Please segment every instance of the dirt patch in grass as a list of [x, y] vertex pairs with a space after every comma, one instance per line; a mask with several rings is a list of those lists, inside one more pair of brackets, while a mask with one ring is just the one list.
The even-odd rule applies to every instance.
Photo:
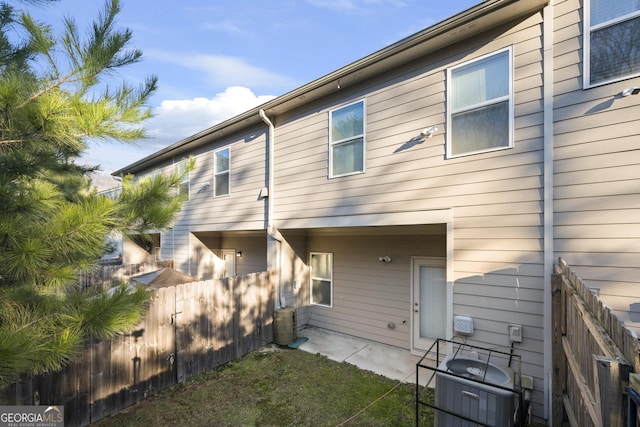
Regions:
[[[250, 354], [221, 368], [204, 374], [149, 398], [119, 414], [93, 424], [100, 427], [121, 426], [257, 426], [415, 426], [415, 385], [398, 382], [358, 368], [350, 364], [334, 362], [323, 356], [302, 351], [270, 347]], [[431, 426], [432, 415], [424, 412], [421, 416], [421, 426]]]

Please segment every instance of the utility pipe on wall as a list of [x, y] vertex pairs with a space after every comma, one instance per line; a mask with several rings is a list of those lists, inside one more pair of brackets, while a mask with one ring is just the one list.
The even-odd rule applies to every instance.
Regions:
[[267, 143], [268, 163], [268, 175], [267, 179], [268, 181], [267, 186], [268, 190], [267, 213], [267, 231], [270, 235], [273, 231], [273, 211], [274, 187], [273, 183], [274, 179], [274, 134], [275, 128], [273, 124], [266, 115], [263, 109], [259, 109], [259, 114], [262, 120], [268, 127]]
[[551, 288], [551, 276], [555, 259], [554, 246], [554, 121], [553, 101], [554, 97], [554, 66], [553, 62], [554, 54], [553, 48], [554, 42], [553, 35], [554, 1], [550, 0], [543, 10], [543, 84], [544, 162], [544, 189], [543, 193], [544, 213], [544, 247], [543, 286], [544, 290], [543, 305], [543, 320], [544, 352], [543, 360], [545, 404], [544, 409], [544, 418], [551, 421], [552, 391], [552, 359]]
[[267, 200], [267, 233], [270, 239], [273, 239], [273, 244], [269, 243], [268, 252], [273, 254], [268, 258], [275, 259], [276, 284], [275, 295], [275, 310], [286, 306], [286, 302], [281, 283], [281, 259], [281, 247], [282, 237], [277, 231], [274, 226], [274, 159], [275, 147], [274, 138], [275, 128], [273, 124], [266, 115], [263, 109], [259, 109], [259, 114], [263, 122], [268, 126], [267, 147], [268, 162], [267, 187], [268, 191]]

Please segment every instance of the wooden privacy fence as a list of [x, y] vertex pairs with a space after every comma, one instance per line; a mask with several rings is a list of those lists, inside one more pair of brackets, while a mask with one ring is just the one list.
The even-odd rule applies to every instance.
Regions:
[[87, 348], [80, 360], [59, 372], [21, 380], [4, 391], [2, 398], [4, 405], [64, 405], [65, 426], [84, 426], [115, 413], [161, 390], [230, 361], [236, 359], [273, 341], [274, 289], [274, 273], [262, 272], [225, 279], [196, 282], [152, 290], [153, 297], [144, 320], [129, 334], [106, 341], [94, 342]]
[[552, 277], [553, 370], [552, 425], [561, 425], [567, 420], [571, 426], [587, 427], [592, 426], [623, 426], [625, 421], [625, 408], [624, 389], [631, 371], [640, 372], [637, 338], [597, 297], [570, 268], [563, 259], [559, 259]]
[[151, 263], [123, 264], [114, 264], [98, 265], [92, 270], [81, 273], [79, 278], [79, 282], [83, 289], [97, 288], [107, 289], [117, 285], [122, 281], [126, 282], [132, 276], [143, 273], [154, 271], [163, 268], [173, 268], [173, 260], [159, 261]]

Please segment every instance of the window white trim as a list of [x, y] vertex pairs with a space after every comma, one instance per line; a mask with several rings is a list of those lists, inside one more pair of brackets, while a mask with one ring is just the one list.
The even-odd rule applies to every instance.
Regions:
[[[501, 150], [509, 149], [514, 147], [514, 86], [513, 81], [514, 79], [513, 48], [510, 46], [456, 65], [447, 69], [447, 93], [446, 148], [446, 158], [454, 158]], [[455, 154], [452, 153], [452, 118], [454, 114], [468, 111], [472, 111], [480, 108], [497, 104], [508, 101], [508, 144], [504, 146], [493, 147], [481, 149]], [[503, 96], [477, 103], [468, 105], [454, 110], [452, 107], [453, 84], [452, 75], [455, 70], [479, 61], [504, 53], [508, 52], [508, 94]]]
[[[365, 173], [366, 169], [366, 106], [365, 99], [360, 99], [360, 100], [352, 102], [330, 110], [328, 114], [329, 118], [328, 138], [329, 142], [329, 155], [328, 174], [329, 178], [341, 177]], [[333, 117], [333, 113], [357, 104], [362, 104], [362, 116], [363, 121], [362, 126], [362, 134], [355, 135], [342, 139], [334, 141], [332, 139]], [[333, 160], [334, 154], [334, 147], [359, 139], [360, 137], [362, 140], [362, 168], [363, 169], [340, 174], [334, 174], [333, 171], [334, 164]]]
[[[231, 176], [230, 172], [231, 168], [231, 153], [230, 146], [227, 146], [214, 151], [213, 156], [213, 186], [212, 193], [214, 198], [223, 197], [228, 197], [231, 193]], [[217, 154], [227, 150], [228, 154], [228, 165], [227, 169], [221, 171], [217, 170]], [[218, 176], [227, 175], [227, 192], [224, 194], [217, 194], [216, 190], [217, 188], [216, 181]]]
[[591, 0], [584, 0], [584, 6], [583, 10], [584, 14], [583, 27], [583, 89], [588, 89], [631, 78], [640, 76], [640, 69], [638, 72], [620, 76], [594, 83], [591, 83], [591, 33], [632, 19], [640, 19], [640, 10], [619, 16], [609, 20], [591, 26]]
[[[309, 297], [310, 305], [331, 308], [333, 307], [333, 254], [325, 252], [310, 252], [309, 257], [309, 269], [310, 273], [309, 292]], [[321, 280], [325, 282], [329, 282], [329, 297], [330, 301], [329, 304], [324, 304], [314, 301], [314, 280]], [[312, 260], [314, 255], [319, 255], [328, 256], [329, 260], [329, 277], [315, 276], [313, 269], [313, 262]]]

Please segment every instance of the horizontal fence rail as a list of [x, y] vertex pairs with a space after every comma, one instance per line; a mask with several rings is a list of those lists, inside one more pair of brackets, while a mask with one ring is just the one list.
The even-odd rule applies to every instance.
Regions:
[[144, 273], [155, 271], [164, 268], [173, 268], [173, 260], [148, 263], [126, 264], [101, 264], [90, 270], [81, 273], [78, 278], [80, 286], [84, 289], [107, 289], [118, 285], [122, 282], [127, 282], [133, 276]]

